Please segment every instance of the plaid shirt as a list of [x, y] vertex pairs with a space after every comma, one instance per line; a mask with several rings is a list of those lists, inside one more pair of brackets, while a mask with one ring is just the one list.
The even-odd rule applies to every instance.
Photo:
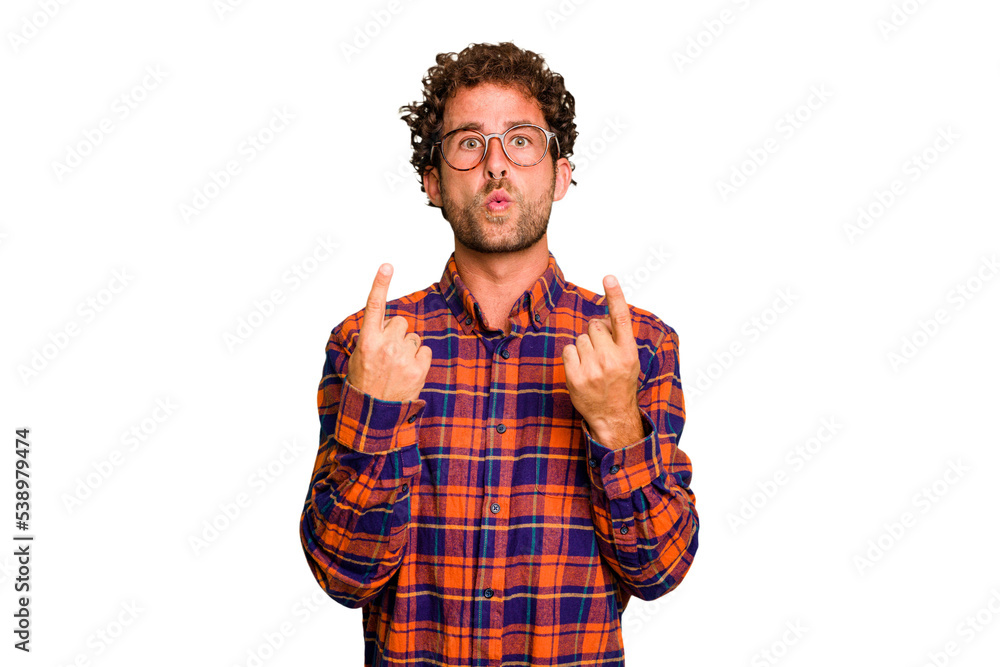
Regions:
[[685, 419], [676, 332], [649, 311], [630, 306], [641, 369], [637, 391], [645, 438], [614, 450], [597, 442], [569, 400], [561, 349], [587, 330], [588, 320], [608, 314], [604, 296], [567, 282], [550, 251], [547, 269], [510, 311], [511, 334], [486, 326], [479, 304], [458, 274], [453, 252], [439, 283], [386, 304], [385, 320], [401, 314], [434, 354], [419, 400], [398, 402], [378, 400], [346, 382], [348, 358], [355, 346], [364, 310], [356, 312], [331, 331], [318, 397], [321, 440], [300, 524], [301, 541], [311, 570], [324, 591], [344, 606], [362, 609], [366, 666], [500, 667], [509, 665], [624, 666], [621, 615], [632, 595], [650, 601], [670, 592], [686, 575], [697, 549], [698, 522], [689, 457], [677, 447]]

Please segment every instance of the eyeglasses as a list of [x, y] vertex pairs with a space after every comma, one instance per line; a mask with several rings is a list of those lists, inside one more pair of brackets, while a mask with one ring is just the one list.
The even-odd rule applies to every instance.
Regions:
[[546, 155], [550, 138], [556, 140], [557, 156], [560, 149], [556, 134], [533, 124], [523, 124], [513, 126], [504, 132], [485, 135], [475, 130], [460, 128], [446, 134], [432, 145], [431, 158], [434, 148], [438, 148], [448, 165], [454, 169], [462, 171], [471, 170], [480, 164], [486, 156], [489, 142], [494, 136], [500, 139], [502, 149], [507, 158], [514, 164], [523, 167], [529, 167], [540, 163]]

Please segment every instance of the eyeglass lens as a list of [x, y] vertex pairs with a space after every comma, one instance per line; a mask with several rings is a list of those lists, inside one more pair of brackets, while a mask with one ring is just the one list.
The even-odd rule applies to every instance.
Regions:
[[[518, 166], [532, 166], [541, 160], [546, 150], [547, 138], [540, 128], [528, 126], [519, 126], [509, 130], [504, 138], [504, 149], [508, 157]], [[447, 161], [454, 167], [460, 169], [469, 169], [478, 164], [486, 154], [486, 143], [483, 135], [473, 130], [461, 130], [452, 133], [445, 137], [442, 143], [442, 151]]]

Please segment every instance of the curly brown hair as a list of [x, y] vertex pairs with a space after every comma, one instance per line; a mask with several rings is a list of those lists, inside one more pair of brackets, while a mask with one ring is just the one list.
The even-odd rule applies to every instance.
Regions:
[[460, 52], [439, 53], [436, 57], [437, 65], [431, 67], [423, 79], [423, 100], [400, 107], [399, 111], [411, 130], [412, 163], [424, 190], [422, 175], [429, 166], [440, 166], [439, 151], [431, 161], [431, 145], [441, 137], [446, 101], [461, 88], [487, 83], [517, 86], [537, 100], [550, 130], [556, 133], [561, 157], [570, 157], [577, 134], [575, 122], [575, 99], [566, 89], [562, 75], [550, 71], [541, 55], [518, 47], [509, 41], [496, 44], [471, 44]]

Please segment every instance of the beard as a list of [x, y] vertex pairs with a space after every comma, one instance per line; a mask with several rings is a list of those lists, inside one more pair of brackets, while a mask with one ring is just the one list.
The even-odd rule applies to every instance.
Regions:
[[[506, 253], [519, 251], [535, 245], [546, 232], [551, 210], [555, 185], [554, 175], [548, 193], [535, 200], [526, 200], [522, 193], [513, 189], [507, 177], [490, 181], [465, 207], [450, 198], [442, 180], [440, 185], [442, 200], [442, 215], [450, 224], [458, 242], [474, 251], [482, 253]], [[513, 198], [509, 208], [502, 216], [491, 216], [484, 205], [492, 191], [503, 188]]]

